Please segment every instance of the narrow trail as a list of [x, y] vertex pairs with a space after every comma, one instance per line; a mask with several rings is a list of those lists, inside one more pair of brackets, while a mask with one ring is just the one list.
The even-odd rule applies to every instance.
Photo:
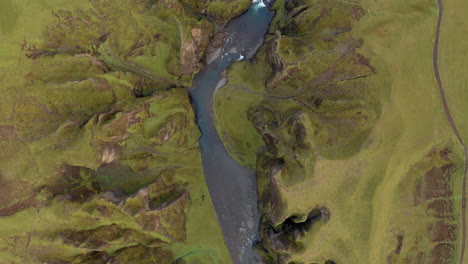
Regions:
[[466, 187], [468, 164], [468, 157], [467, 148], [459, 132], [451, 114], [448, 105], [445, 93], [440, 76], [438, 65], [438, 53], [440, 33], [441, 23], [442, 18], [443, 14], [443, 7], [442, 0], [437, 0], [438, 6], [438, 17], [435, 35], [433, 50], [433, 67], [434, 75], [436, 79], [445, 115], [447, 120], [457, 139], [463, 150], [464, 160], [463, 179], [462, 177], [461, 198], [461, 240], [459, 260], [459, 264], [463, 264], [464, 262], [465, 247], [466, 241], [466, 213], [465, 209], [466, 205]]

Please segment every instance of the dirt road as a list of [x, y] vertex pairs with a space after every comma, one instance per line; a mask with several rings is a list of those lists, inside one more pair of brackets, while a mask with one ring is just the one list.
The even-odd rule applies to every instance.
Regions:
[[436, 79], [444, 111], [446, 118], [458, 141], [462, 148], [464, 157], [464, 165], [462, 182], [461, 193], [461, 205], [460, 203], [462, 213], [461, 218], [461, 229], [460, 236], [461, 242], [460, 249], [459, 264], [463, 264], [464, 262], [465, 247], [466, 241], [466, 197], [466, 185], [468, 164], [467, 153], [467, 148], [459, 132], [451, 114], [447, 101], [445, 93], [440, 76], [439, 72], [438, 63], [438, 55], [440, 32], [441, 24], [443, 13], [443, 5], [442, 0], [437, 0], [438, 6], [438, 17], [435, 35], [433, 50], [433, 67], [434, 75]]

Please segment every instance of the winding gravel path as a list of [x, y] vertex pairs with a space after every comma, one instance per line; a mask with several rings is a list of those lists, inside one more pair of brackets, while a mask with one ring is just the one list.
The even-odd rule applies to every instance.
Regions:
[[466, 203], [466, 185], [468, 164], [467, 153], [467, 148], [459, 132], [451, 114], [448, 105], [445, 93], [440, 76], [438, 65], [438, 54], [440, 34], [441, 22], [443, 14], [443, 5], [442, 0], [437, 0], [438, 6], [438, 17], [435, 35], [433, 50], [433, 67], [434, 75], [436, 79], [445, 115], [447, 120], [457, 139], [463, 150], [464, 160], [464, 166], [462, 182], [461, 193], [461, 210], [462, 214], [461, 219], [461, 242], [460, 249], [459, 264], [464, 264], [464, 259], [466, 240], [466, 209], [465, 211]]

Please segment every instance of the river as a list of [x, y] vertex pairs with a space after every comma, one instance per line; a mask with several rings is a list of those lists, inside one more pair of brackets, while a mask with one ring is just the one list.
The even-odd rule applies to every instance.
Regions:
[[221, 73], [229, 67], [235, 60], [247, 60], [253, 57], [261, 45], [274, 14], [268, 7], [269, 3], [265, 0], [254, 0], [249, 10], [240, 16], [230, 21], [222, 31], [227, 33], [227, 37], [218, 55], [211, 61], [195, 76], [194, 85], [190, 90], [192, 100], [197, 118], [197, 122], [202, 134], [199, 140], [202, 157], [204, 173], [217, 216], [222, 229], [225, 241], [235, 264], [259, 263], [259, 259], [254, 252], [252, 245], [259, 239], [258, 228], [260, 217], [257, 206], [256, 176], [254, 172], [243, 167], [233, 159], [225, 148], [215, 127], [213, 112], [213, 99], [217, 90], [225, 84], [227, 80], [222, 78]]

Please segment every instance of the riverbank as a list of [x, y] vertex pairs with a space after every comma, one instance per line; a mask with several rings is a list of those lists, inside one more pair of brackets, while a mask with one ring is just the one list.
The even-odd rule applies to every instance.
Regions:
[[230, 21], [220, 33], [224, 41], [213, 53], [206, 66], [197, 75], [194, 80], [194, 86], [190, 91], [197, 118], [197, 122], [202, 134], [199, 140], [202, 156], [204, 172], [219, 222], [222, 228], [226, 243], [231, 253], [234, 263], [255, 263], [260, 260], [254, 260], [253, 242], [259, 240], [258, 225], [260, 218], [257, 207], [257, 193], [255, 173], [239, 164], [227, 151], [216, 129], [213, 117], [213, 99], [218, 89], [227, 82], [222, 76], [222, 72], [226, 70], [234, 61], [252, 58], [262, 43], [273, 14], [261, 1], [254, 1], [250, 9], [242, 15]]

